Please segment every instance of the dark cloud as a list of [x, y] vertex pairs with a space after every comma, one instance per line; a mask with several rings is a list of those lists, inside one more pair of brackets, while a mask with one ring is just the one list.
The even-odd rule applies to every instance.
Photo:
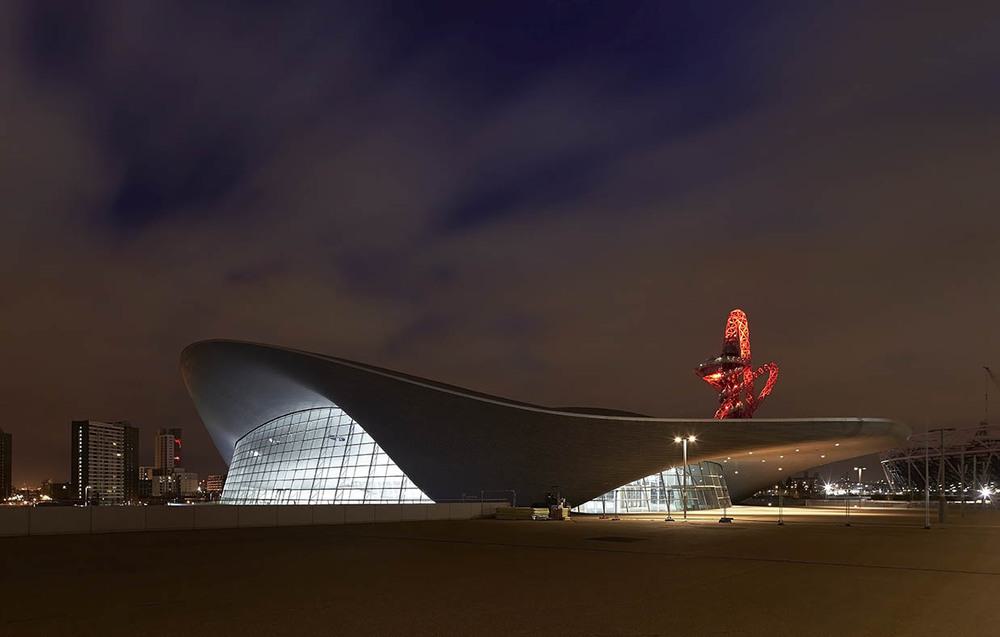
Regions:
[[718, 348], [723, 317], [735, 305], [749, 311], [757, 356], [776, 359], [784, 370], [767, 415], [870, 415], [955, 425], [972, 425], [981, 411], [981, 364], [1000, 359], [995, 327], [1000, 321], [1000, 194], [995, 177], [1000, 142], [998, 13], [991, 4], [875, 6], [864, 3], [423, 3], [8, 3], [0, 7], [0, 182], [4, 220], [0, 243], [4, 428], [17, 436], [16, 479], [66, 478], [68, 422], [75, 418], [131, 418], [143, 427], [184, 426], [194, 470], [221, 467], [179, 380], [176, 357], [186, 344], [207, 337], [243, 338], [341, 355], [531, 402], [616, 407], [654, 415], [701, 416], [713, 412], [713, 396], [692, 376], [691, 367]]
[[87, 72], [89, 66], [102, 47], [101, 13], [88, 3], [37, 3], [27, 6], [23, 16], [23, 58], [32, 71], [42, 78], [53, 80], [64, 80], [74, 78]]
[[555, 156], [539, 161], [532, 157], [522, 158], [523, 163], [515, 167], [515, 174], [508, 176], [489, 171], [481, 177], [482, 184], [476, 189], [461, 195], [457, 201], [443, 210], [441, 223], [437, 230], [447, 234], [461, 231], [474, 230], [512, 215], [530, 210], [535, 215], [550, 211], [587, 195], [604, 170], [607, 154], [583, 151], [576, 156]]
[[200, 144], [189, 148], [177, 146], [131, 158], [108, 210], [112, 226], [125, 230], [139, 229], [167, 215], [180, 212], [193, 207], [205, 207], [220, 203], [237, 188], [246, 175], [244, 150], [229, 139], [202, 139]]

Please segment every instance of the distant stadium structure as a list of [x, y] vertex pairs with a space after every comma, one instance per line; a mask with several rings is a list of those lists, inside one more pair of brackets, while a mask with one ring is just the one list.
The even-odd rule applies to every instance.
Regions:
[[944, 432], [944, 444], [942, 448], [940, 434], [932, 432], [912, 435], [905, 445], [881, 453], [881, 464], [892, 491], [916, 499], [921, 498], [927, 483], [935, 499], [943, 492], [946, 498], [960, 500], [990, 500], [1000, 487], [1000, 425], [981, 424], [975, 427], [961, 428]]

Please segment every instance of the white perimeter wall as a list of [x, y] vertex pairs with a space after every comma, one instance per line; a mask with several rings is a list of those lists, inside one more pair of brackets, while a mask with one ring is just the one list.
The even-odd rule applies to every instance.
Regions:
[[0, 506], [0, 536], [42, 535], [229, 528], [325, 525], [433, 520], [464, 520], [492, 516], [498, 507], [508, 506], [507, 502], [470, 502], [464, 503], [360, 505], [224, 505], [219, 504], [180, 506], [21, 507], [13, 506]]

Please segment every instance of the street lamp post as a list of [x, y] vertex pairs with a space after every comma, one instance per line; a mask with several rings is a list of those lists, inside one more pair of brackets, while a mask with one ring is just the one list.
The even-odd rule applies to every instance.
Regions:
[[697, 439], [693, 434], [686, 437], [675, 436], [674, 443], [682, 443], [683, 457], [682, 492], [683, 518], [686, 522], [687, 518], [688, 503], [687, 484], [688, 467], [687, 450], [688, 442], [694, 443]]
[[779, 503], [778, 514], [778, 520], [777, 524], [780, 526], [784, 526], [783, 515], [783, 497], [785, 488], [783, 483], [779, 483], [778, 488], [779, 489], [778, 494]]
[[[946, 499], [944, 485], [945, 474], [944, 469], [945, 458], [944, 453], [944, 433], [947, 431], [954, 431], [956, 428], [939, 428], [932, 429], [927, 433], [938, 432], [940, 436], [939, 441], [939, 449], [940, 453], [939, 458], [938, 476], [939, 484], [939, 523], [944, 523], [946, 515]], [[927, 482], [929, 482], [929, 476], [927, 476]]]
[[671, 508], [672, 490], [667, 488], [663, 477], [663, 472], [661, 471], [659, 475], [662, 489], [667, 499], [667, 516], [665, 519], [666, 522], [673, 522], [674, 520], [671, 515]]
[[859, 508], [861, 505], [863, 488], [862, 483], [862, 472], [868, 469], [865, 467], [854, 467], [854, 470], [858, 472], [858, 486], [859, 504]]
[[850, 512], [849, 505], [850, 501], [849, 486], [845, 491], [844, 497], [845, 501], [845, 526], [849, 527], [851, 526], [850, 517]]
[[924, 480], [925, 484], [924, 505], [925, 518], [924, 523], [924, 529], [930, 529], [929, 502], [929, 432], [925, 437], [925, 461]]

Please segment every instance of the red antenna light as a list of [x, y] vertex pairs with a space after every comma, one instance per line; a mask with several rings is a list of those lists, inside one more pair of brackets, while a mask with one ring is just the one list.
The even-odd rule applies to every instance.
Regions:
[[[735, 309], [729, 313], [725, 327], [722, 353], [718, 356], [708, 359], [696, 368], [695, 373], [719, 392], [720, 405], [714, 416], [716, 419], [739, 418], [751, 418], [759, 405], [772, 391], [778, 376], [778, 366], [773, 362], [768, 362], [755, 370], [752, 364], [748, 318], [743, 310]], [[766, 373], [768, 374], [764, 387], [758, 395], [754, 395], [755, 380]]]

